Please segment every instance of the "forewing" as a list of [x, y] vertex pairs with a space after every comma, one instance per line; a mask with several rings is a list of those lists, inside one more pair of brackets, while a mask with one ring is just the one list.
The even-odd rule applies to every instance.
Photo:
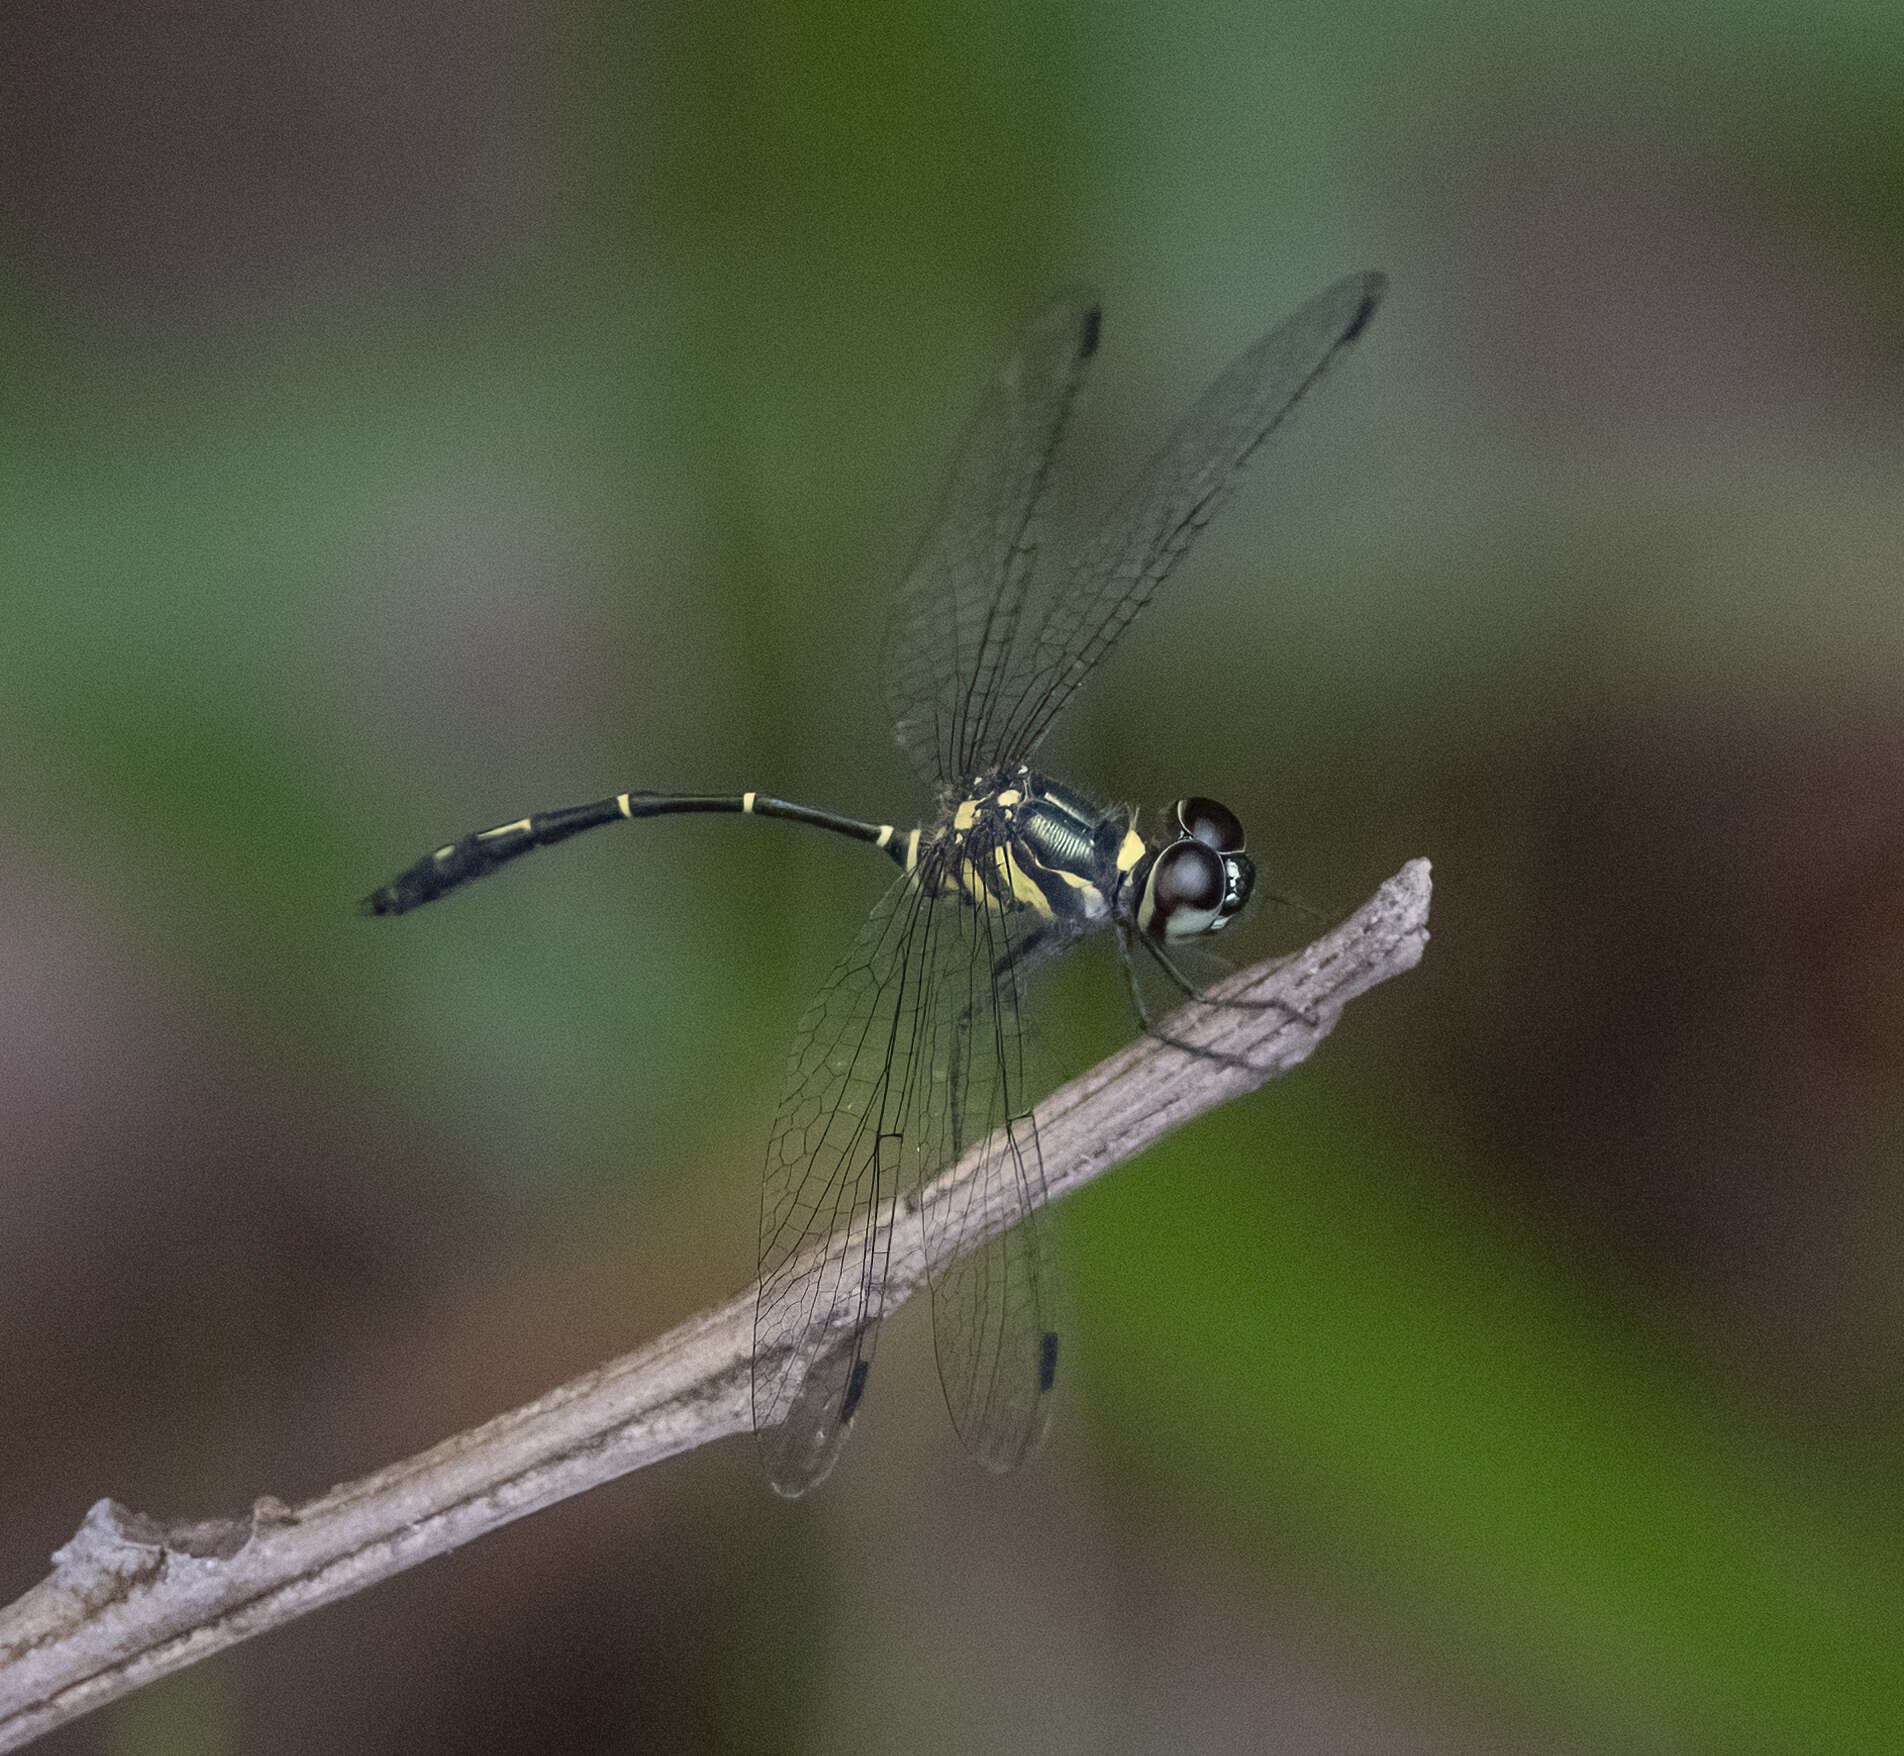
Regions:
[[993, 378], [964, 434], [932, 525], [897, 597], [885, 651], [886, 698], [897, 741], [929, 785], [974, 772], [974, 754], [988, 735], [1004, 665], [1014, 641], [1036, 552], [1038, 518], [1076, 389], [1097, 343], [1099, 314], [1093, 298], [1076, 292], [1053, 303], [1033, 323]]
[[1041, 1280], [1040, 1217], [1044, 1199], [1043, 1168], [1031, 1110], [1018, 1001], [1040, 927], [1029, 911], [1006, 911], [991, 897], [948, 920], [934, 945], [935, 976], [922, 1059], [930, 1065], [932, 1101], [920, 1109], [920, 1173], [928, 1178], [983, 1142], [984, 1155], [972, 1173], [923, 1209], [933, 1298], [935, 1348], [946, 1402], [963, 1442], [988, 1467], [1001, 1470], [1018, 1464], [1036, 1447], [1046, 1425], [1057, 1351]]
[[[755, 1426], [773, 1487], [786, 1496], [801, 1494], [828, 1474], [851, 1426], [872, 1360], [890, 1255], [892, 1203], [905, 1170], [904, 1147], [922, 1011], [929, 1005], [933, 916], [943, 914], [910, 874], [901, 877], [874, 908], [852, 948], [814, 999], [801, 1021], [765, 1167], [752, 1395]], [[828, 1256], [826, 1242], [844, 1229], [854, 1242], [845, 1256]]]
[[1385, 276], [1367, 272], [1342, 279], [1249, 349], [1210, 385], [1105, 523], [1054, 598], [1025, 664], [998, 691], [1007, 704], [994, 722], [993, 741], [979, 752], [981, 768], [1022, 760], [1034, 750], [1065, 703], [1164, 582], [1226, 499], [1242, 467], [1367, 325], [1386, 288]]

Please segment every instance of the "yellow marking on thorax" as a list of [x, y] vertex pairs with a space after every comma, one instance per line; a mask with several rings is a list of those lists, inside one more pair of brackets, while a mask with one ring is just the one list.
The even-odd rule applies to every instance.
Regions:
[[953, 830], [961, 832], [969, 831], [976, 822], [980, 801], [968, 798], [957, 807], [953, 821]]
[[1001, 807], [1009, 808], [1020, 803], [1024, 796], [1019, 789], [1010, 789], [997, 794], [996, 803]]
[[[1094, 881], [1062, 867], [1049, 867], [1064, 883], [1084, 897], [1083, 915], [1086, 919], [1095, 920], [1108, 913], [1108, 904], [1103, 890]], [[1048, 914], [1055, 912], [1047, 909]]]
[[1055, 918], [1052, 906], [1042, 890], [1015, 860], [1009, 847], [1000, 845], [995, 851], [995, 860], [1009, 895], [1014, 901], [1047, 919]]
[[909, 832], [905, 862], [905, 870], [910, 872], [916, 869], [918, 862], [918, 854], [921, 830], [916, 827]]
[[1146, 850], [1143, 840], [1134, 827], [1128, 830], [1117, 855], [1116, 868], [1121, 874], [1129, 874], [1143, 857]]

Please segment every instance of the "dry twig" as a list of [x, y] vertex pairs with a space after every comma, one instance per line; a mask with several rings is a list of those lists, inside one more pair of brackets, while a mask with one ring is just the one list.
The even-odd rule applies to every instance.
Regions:
[[[102, 1498], [55, 1557], [53, 1574], [0, 1613], [0, 1750], [8, 1750], [144, 1684], [591, 1486], [749, 1426], [753, 1289], [654, 1342], [426, 1452], [293, 1508], [267, 1496], [239, 1517], [168, 1526]], [[1167, 1023], [1168, 1032], [1226, 1057], [1201, 1060], [1146, 1037], [1055, 1092], [1036, 1112], [1050, 1198], [1065, 1194], [1138, 1153], [1169, 1130], [1304, 1060], [1355, 996], [1416, 964], [1428, 938], [1429, 864], [1412, 861], [1354, 916], [1295, 956], [1256, 966], [1221, 984], [1220, 996], [1256, 1003], [1251, 1010], [1190, 1006]], [[895, 1225], [885, 1307], [890, 1310], [926, 1278], [925, 1226]], [[919, 1197], [926, 1203], [957, 1197], [979, 1155], [970, 1153]], [[842, 1235], [829, 1248], [856, 1247]]]

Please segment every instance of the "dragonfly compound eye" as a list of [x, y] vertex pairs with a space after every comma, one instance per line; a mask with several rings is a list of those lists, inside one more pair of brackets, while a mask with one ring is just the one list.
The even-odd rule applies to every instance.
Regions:
[[1209, 798], [1191, 797], [1177, 801], [1176, 813], [1184, 834], [1220, 854], [1238, 854], [1245, 846], [1244, 832], [1239, 820], [1229, 808]]
[[1159, 853], [1152, 866], [1139, 908], [1139, 929], [1151, 935], [1174, 939], [1208, 932], [1216, 925], [1228, 891], [1224, 859], [1199, 841], [1188, 839], [1177, 842]]

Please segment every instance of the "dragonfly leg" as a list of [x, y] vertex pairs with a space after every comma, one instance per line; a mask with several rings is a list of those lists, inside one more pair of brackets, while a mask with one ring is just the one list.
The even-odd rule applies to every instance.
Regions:
[[1320, 1028], [1319, 1018], [1279, 998], [1258, 1001], [1216, 998], [1193, 984], [1154, 940], [1144, 937], [1144, 945], [1171, 981], [1187, 998], [1207, 1006], [1245, 1011], [1280, 1011], [1293, 1022], [1300, 1022], [1312, 1028]]
[[[1152, 1017], [1137, 982], [1130, 949], [1130, 930], [1120, 923], [1117, 930], [1127, 987], [1144, 1032], [1155, 1040], [1197, 1058], [1244, 1070], [1256, 1070], [1248, 1059], [1191, 1042], [1168, 1032]], [[1146, 939], [1145, 943], [1175, 982], [1195, 1002], [1214, 1007], [1241, 1010], [1281, 1009], [1293, 1021], [1314, 1025], [1316, 1021], [1299, 1009], [1277, 1001], [1241, 1003], [1207, 998], [1190, 984]]]

